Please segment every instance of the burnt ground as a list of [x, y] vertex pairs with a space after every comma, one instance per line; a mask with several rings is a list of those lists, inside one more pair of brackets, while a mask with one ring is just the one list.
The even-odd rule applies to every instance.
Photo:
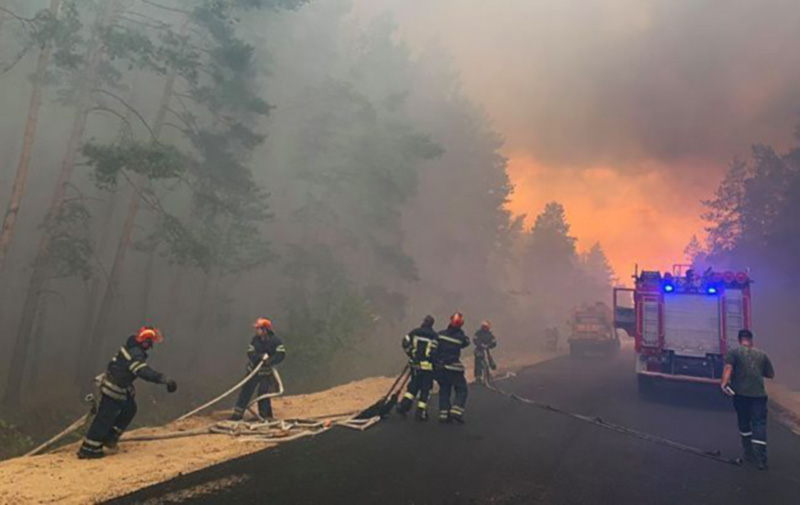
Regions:
[[[395, 417], [362, 434], [342, 429], [221, 464], [137, 492], [110, 503], [138, 503], [425, 504], [480, 504], [683, 505], [746, 504], [795, 505], [800, 503], [800, 438], [772, 419], [769, 425], [771, 469], [766, 472], [723, 464], [512, 401], [487, 390], [472, 387], [465, 426], [420, 423]], [[524, 370], [515, 377], [500, 384], [506, 390], [579, 413], [597, 415], [607, 420], [704, 449], [717, 449], [729, 456], [739, 456], [738, 432], [732, 408], [716, 389], [662, 384], [654, 398], [639, 398], [630, 353], [623, 353], [614, 360], [560, 358]]]

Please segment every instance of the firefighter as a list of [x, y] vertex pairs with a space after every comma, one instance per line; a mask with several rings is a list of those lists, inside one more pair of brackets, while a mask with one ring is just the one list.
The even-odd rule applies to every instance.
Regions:
[[[461, 313], [457, 312], [451, 316], [448, 328], [438, 333], [438, 344], [434, 357], [435, 376], [440, 388], [439, 397], [439, 422], [446, 423], [453, 421], [463, 424], [465, 408], [468, 395], [468, 388], [465, 376], [465, 369], [460, 359], [461, 350], [470, 345], [470, 340], [463, 331], [464, 318]], [[451, 395], [455, 390], [455, 400], [451, 405]]]
[[475, 358], [474, 377], [477, 384], [484, 385], [488, 382], [489, 372], [486, 368], [488, 366], [492, 370], [496, 370], [496, 365], [491, 355], [490, 350], [496, 348], [497, 344], [496, 338], [491, 331], [491, 322], [485, 319], [474, 335], [473, 342], [475, 346], [474, 353]]
[[774, 378], [774, 368], [768, 356], [753, 346], [753, 333], [749, 330], [743, 329], [738, 333], [739, 347], [728, 351], [725, 360], [725, 365], [720, 385], [724, 393], [733, 397], [744, 454], [745, 461], [756, 464], [760, 470], [766, 470], [768, 466], [767, 449], [767, 395], [763, 378]]
[[[246, 409], [254, 391], [258, 388], [258, 397], [277, 391], [278, 387], [277, 381], [273, 373], [273, 367], [283, 361], [285, 357], [285, 346], [279, 337], [275, 335], [272, 322], [268, 319], [263, 317], [257, 319], [254, 325], [257, 333], [252, 339], [247, 352], [248, 359], [247, 374], [251, 373], [259, 363], [264, 362], [259, 371], [242, 387], [232, 415], [230, 419], [234, 421], [242, 420]], [[271, 398], [261, 398], [258, 403], [259, 417], [268, 420], [274, 420]]]
[[130, 424], [137, 412], [133, 382], [138, 378], [157, 384], [164, 384], [170, 394], [177, 390], [176, 382], [151, 368], [146, 362], [148, 356], [147, 352], [154, 344], [164, 341], [160, 330], [146, 325], [135, 335], [131, 335], [109, 363], [100, 383], [100, 399], [96, 414], [78, 453], [79, 459], [96, 459], [104, 456], [103, 447], [115, 452], [120, 437]]
[[419, 328], [414, 329], [403, 338], [401, 345], [408, 356], [411, 369], [411, 378], [406, 392], [397, 409], [400, 414], [405, 415], [410, 411], [417, 396], [419, 395], [415, 417], [418, 421], [428, 421], [428, 414], [427, 407], [434, 381], [433, 354], [437, 346], [437, 334], [433, 327], [435, 321], [432, 316], [427, 315]]
[[545, 350], [552, 352], [556, 352], [558, 349], [558, 345], [560, 338], [560, 333], [558, 327], [552, 326], [545, 329]]

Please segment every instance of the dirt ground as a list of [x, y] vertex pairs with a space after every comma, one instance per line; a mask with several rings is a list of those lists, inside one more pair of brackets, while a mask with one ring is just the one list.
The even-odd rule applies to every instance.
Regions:
[[[66, 446], [52, 453], [29, 458], [17, 458], [0, 463], [0, 504], [58, 503], [63, 504], [93, 503], [114, 497], [234, 458], [273, 447], [275, 443], [244, 441], [227, 435], [200, 435], [191, 437], [144, 442], [122, 442], [118, 454], [99, 460], [78, 460], [75, 455], [77, 444]], [[274, 400], [275, 415], [279, 418], [304, 418], [336, 414], [364, 409], [387, 392], [394, 378], [378, 377], [357, 381], [317, 393], [284, 397]], [[160, 427], [144, 428], [130, 432], [130, 436], [159, 434], [202, 428], [225, 418], [227, 412], [216, 412], [208, 416], [198, 416], [185, 421]], [[497, 360], [501, 366], [500, 374], [544, 361], [553, 355], [530, 353], [510, 356], [499, 354]], [[467, 355], [465, 361], [471, 361], [471, 355]]]

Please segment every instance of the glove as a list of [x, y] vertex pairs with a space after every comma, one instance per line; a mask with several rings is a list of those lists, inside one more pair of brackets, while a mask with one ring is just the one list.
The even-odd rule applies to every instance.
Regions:
[[171, 379], [165, 379], [164, 383], [166, 386], [168, 393], [174, 393], [177, 389], [177, 382]]
[[264, 353], [263, 358], [262, 356], [262, 361], [266, 362], [270, 357], [271, 356], [267, 353]]

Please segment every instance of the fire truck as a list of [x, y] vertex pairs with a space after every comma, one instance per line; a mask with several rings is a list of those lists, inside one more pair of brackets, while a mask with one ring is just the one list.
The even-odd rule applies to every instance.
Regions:
[[568, 340], [572, 356], [578, 356], [595, 353], [611, 355], [620, 349], [620, 342], [616, 332], [613, 328], [611, 310], [606, 303], [598, 302], [592, 304], [584, 304], [574, 309], [570, 321], [570, 334]]
[[[751, 328], [751, 280], [748, 272], [716, 272], [710, 269], [699, 275], [688, 265], [675, 265], [672, 272], [643, 271], [634, 275], [634, 288], [614, 288], [614, 326], [625, 331], [635, 339], [636, 368], [640, 392], [648, 393], [655, 382], [662, 380], [708, 383], [717, 383], [722, 373], [727, 350], [738, 346], [738, 331]], [[626, 307], [625, 298], [633, 300]]]

